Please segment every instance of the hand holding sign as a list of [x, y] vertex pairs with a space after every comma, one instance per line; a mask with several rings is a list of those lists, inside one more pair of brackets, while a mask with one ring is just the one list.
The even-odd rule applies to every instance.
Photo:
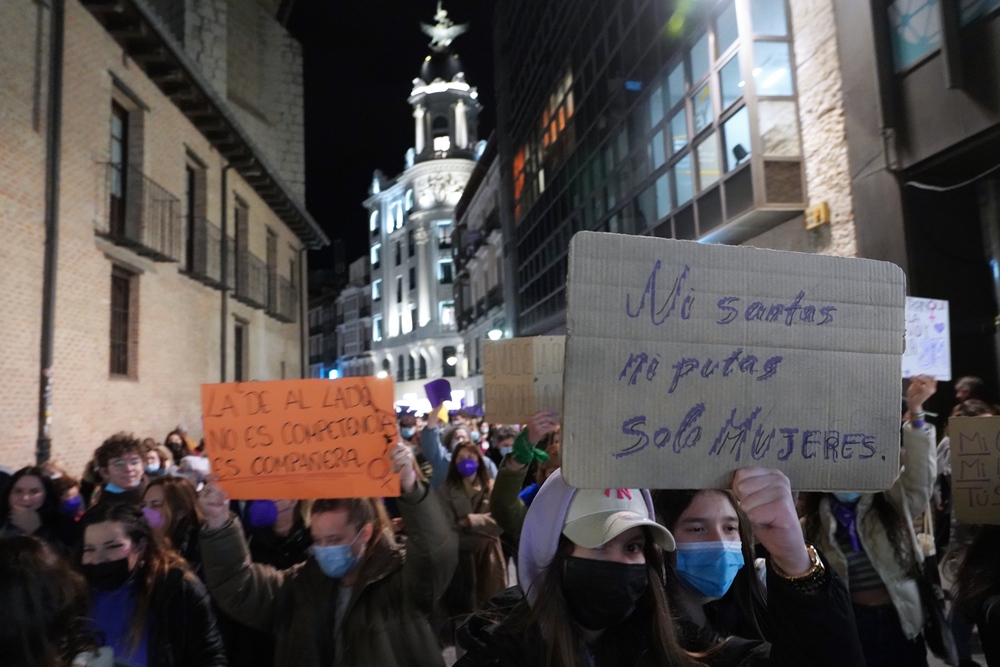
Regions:
[[771, 555], [773, 563], [786, 575], [795, 576], [805, 573], [811, 567], [811, 559], [805, 547], [805, 542], [792, 495], [789, 480], [781, 471], [761, 468], [743, 468], [735, 472], [732, 490], [751, 523], [754, 534]]
[[209, 529], [214, 530], [218, 529], [225, 525], [229, 518], [229, 499], [225, 492], [213, 481], [206, 484], [202, 489], [199, 495], [199, 504], [205, 517], [206, 525]]
[[529, 439], [531, 444], [537, 446], [542, 439], [548, 434], [554, 431], [558, 424], [557, 416], [555, 412], [547, 411], [541, 411], [534, 414], [529, 421], [528, 425], [529, 433]]
[[416, 483], [415, 460], [413, 456], [412, 451], [405, 443], [399, 442], [394, 446], [390, 452], [390, 459], [392, 462], [391, 472], [399, 474], [400, 485], [400, 489], [403, 494], [409, 493], [414, 490]]

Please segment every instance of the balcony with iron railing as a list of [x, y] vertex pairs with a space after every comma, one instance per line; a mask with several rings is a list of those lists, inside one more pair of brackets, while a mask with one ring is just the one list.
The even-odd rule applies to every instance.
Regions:
[[279, 321], [289, 323], [296, 321], [299, 304], [298, 291], [297, 287], [292, 281], [285, 277], [272, 274], [270, 278], [270, 292], [268, 296], [267, 313]]
[[248, 251], [244, 250], [235, 253], [235, 287], [234, 298], [239, 301], [253, 308], [264, 309], [268, 306], [269, 286], [269, 273], [266, 263]]
[[[222, 288], [225, 283], [223, 279], [221, 261], [222, 239], [221, 230], [205, 218], [198, 217], [188, 222], [188, 233], [186, 241], [185, 264], [184, 272], [193, 279], [214, 288]], [[233, 260], [231, 247], [228, 259], [229, 269], [226, 273], [233, 274]]]
[[139, 254], [159, 262], [168, 262], [180, 260], [184, 249], [180, 199], [135, 168], [113, 163], [102, 163], [105, 172], [103, 202], [106, 209], [95, 222], [95, 232], [115, 244], [126, 247]]

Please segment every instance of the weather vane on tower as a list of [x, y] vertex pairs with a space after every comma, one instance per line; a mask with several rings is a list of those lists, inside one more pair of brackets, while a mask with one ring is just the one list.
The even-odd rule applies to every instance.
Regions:
[[429, 45], [432, 50], [439, 52], [446, 51], [450, 46], [453, 40], [462, 34], [466, 32], [468, 28], [468, 24], [456, 25], [448, 16], [447, 11], [443, 9], [441, 1], [437, 2], [437, 10], [434, 17], [437, 23], [433, 26], [421, 22], [421, 28], [423, 32], [432, 38]]

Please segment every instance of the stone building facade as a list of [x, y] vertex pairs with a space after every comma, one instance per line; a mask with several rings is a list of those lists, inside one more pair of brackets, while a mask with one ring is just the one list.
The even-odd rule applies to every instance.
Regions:
[[349, 283], [338, 295], [335, 305], [337, 341], [337, 360], [338, 372], [341, 377], [367, 376], [375, 375], [375, 361], [372, 352], [372, 312], [371, 265], [368, 257], [360, 257], [349, 265]]
[[[407, 154], [407, 168], [392, 180], [376, 171], [368, 197], [364, 204], [369, 219], [372, 309], [372, 334], [375, 371], [394, 377], [397, 404], [428, 409], [422, 385], [439, 377], [455, 378], [464, 362], [463, 340], [458, 335], [453, 289], [454, 269], [452, 250], [454, 239], [454, 211], [483, 146], [477, 139], [478, 92], [466, 82], [461, 62], [448, 44], [440, 44], [435, 41], [414, 83], [409, 102], [414, 111], [415, 143]], [[439, 9], [437, 26], [443, 28], [452, 25], [444, 12]]]
[[454, 290], [458, 327], [465, 351], [458, 388], [464, 391], [469, 405], [483, 406], [483, 374], [482, 351], [483, 341], [489, 339], [496, 340], [511, 336], [503, 297], [504, 287], [503, 237], [500, 227], [499, 165], [497, 160], [495, 135], [492, 135], [468, 182], [464, 193], [455, 211], [456, 223], [454, 238], [454, 251], [456, 275]]
[[[303, 345], [305, 248], [324, 245], [327, 239], [303, 207], [298, 190], [287, 184], [301, 179], [301, 162], [266, 154], [258, 147], [295, 141], [270, 137], [267, 127], [244, 127], [226, 95], [213, 87], [191, 54], [193, 42], [181, 43], [168, 25], [190, 27], [192, 13], [161, 14], [144, 0], [100, 1], [66, 0], [65, 13], [60, 156], [53, 362], [44, 372], [52, 381], [48, 424], [53, 457], [77, 472], [104, 438], [120, 429], [159, 439], [180, 422], [195, 439], [201, 436], [200, 384], [211, 382], [301, 377], [306, 372]], [[48, 5], [27, 0], [0, 2], [0, 229], [6, 239], [0, 273], [8, 319], [0, 337], [6, 351], [0, 366], [4, 380], [0, 415], [0, 463], [18, 468], [35, 460], [38, 435], [46, 206], [46, 153], [50, 27]]]

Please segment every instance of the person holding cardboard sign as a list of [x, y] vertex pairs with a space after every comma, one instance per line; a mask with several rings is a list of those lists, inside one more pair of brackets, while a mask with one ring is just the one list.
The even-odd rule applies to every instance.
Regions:
[[283, 571], [251, 562], [239, 520], [231, 515], [225, 493], [213, 483], [202, 490], [201, 503], [207, 521], [201, 535], [202, 560], [208, 589], [220, 607], [239, 622], [276, 635], [275, 667], [443, 666], [442, 655], [427, 615], [451, 579], [457, 560], [457, 541], [438, 498], [417, 478], [413, 456], [408, 446], [400, 441], [390, 450], [391, 472], [399, 475], [401, 494], [398, 503], [409, 537], [404, 547], [395, 543], [381, 501], [368, 498], [318, 500], [313, 504], [311, 530], [314, 542], [308, 562]]
[[786, 479], [779, 471], [751, 468], [738, 471], [733, 488], [772, 559], [768, 579], [774, 641], [768, 654], [749, 653], [741, 642], [727, 643], [697, 657], [683, 650], [676, 637], [668, 596], [661, 577], [664, 557], [674, 551], [677, 542], [671, 532], [653, 520], [653, 504], [647, 489], [574, 489], [564, 482], [561, 471], [554, 472], [540, 489], [525, 518], [521, 538], [518, 570], [522, 589], [511, 588], [493, 600], [493, 608], [475, 616], [459, 631], [460, 645], [467, 650], [458, 667], [509, 665], [563, 667], [615, 665], [670, 666], [709, 664], [718, 667], [761, 665], [789, 667], [815, 664], [819, 656], [836, 656], [837, 667], [851, 667], [864, 665], [851, 616], [849, 597], [815, 552], [806, 549]]
[[928, 617], [916, 575], [926, 556], [915, 547], [915, 538], [911, 538], [913, 518], [925, 511], [932, 491], [937, 469], [934, 427], [924, 420], [923, 403], [936, 392], [936, 380], [927, 376], [912, 377], [906, 393], [909, 420], [902, 428], [901, 474], [889, 490], [877, 493], [841, 492], [807, 494], [803, 501], [803, 517], [806, 537], [826, 553], [832, 566], [848, 584], [868, 667], [927, 667], [927, 650], [922, 632]]

